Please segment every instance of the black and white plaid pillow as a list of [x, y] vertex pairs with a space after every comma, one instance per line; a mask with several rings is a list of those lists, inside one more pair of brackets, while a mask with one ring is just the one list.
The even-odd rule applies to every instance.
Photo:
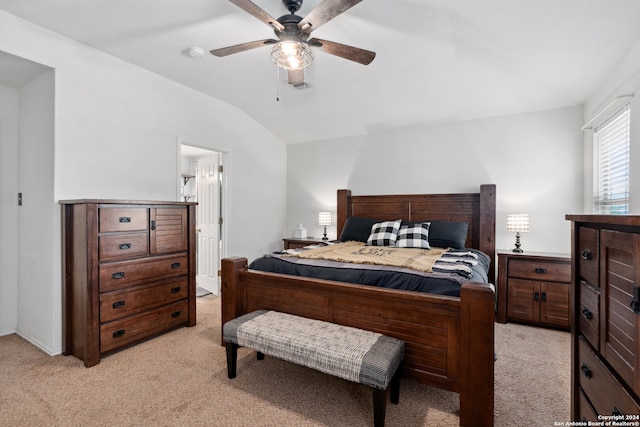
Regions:
[[423, 223], [406, 225], [402, 225], [398, 233], [398, 237], [396, 242], [396, 246], [402, 248], [417, 248], [430, 249], [428, 238], [428, 232], [430, 224], [429, 222]]
[[367, 241], [367, 245], [374, 246], [394, 246], [396, 242], [402, 220], [397, 220], [395, 221], [388, 221], [377, 223], [372, 226], [371, 233]]

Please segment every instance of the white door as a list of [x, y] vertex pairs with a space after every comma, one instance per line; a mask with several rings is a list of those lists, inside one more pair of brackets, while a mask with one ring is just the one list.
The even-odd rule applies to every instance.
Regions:
[[219, 296], [219, 280], [218, 273], [220, 261], [220, 191], [221, 187], [219, 171], [220, 153], [213, 153], [214, 156], [198, 159], [196, 163], [197, 211], [197, 286]]

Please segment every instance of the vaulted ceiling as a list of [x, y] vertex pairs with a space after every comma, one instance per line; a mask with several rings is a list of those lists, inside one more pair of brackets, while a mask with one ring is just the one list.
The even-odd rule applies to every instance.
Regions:
[[[627, 0], [365, 0], [313, 32], [313, 36], [377, 52], [375, 60], [366, 67], [313, 49], [314, 61], [306, 73], [307, 89], [295, 89], [286, 83], [286, 72], [279, 73], [269, 58], [269, 46], [221, 58], [210, 55], [208, 50], [273, 37], [272, 29], [226, 0], [0, 0], [1, 9], [236, 106], [288, 143], [348, 137], [417, 123], [461, 120], [581, 105], [592, 95], [608, 73], [640, 39], [640, 1]], [[288, 13], [280, 0], [252, 0], [274, 18]], [[297, 15], [307, 15], [322, 0], [305, 0]], [[201, 47], [206, 55], [192, 59], [187, 53], [188, 47]], [[0, 76], [8, 62], [0, 56]]]

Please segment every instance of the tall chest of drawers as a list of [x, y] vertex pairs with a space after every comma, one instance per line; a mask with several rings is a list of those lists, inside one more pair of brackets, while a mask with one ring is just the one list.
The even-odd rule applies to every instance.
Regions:
[[571, 411], [574, 420], [600, 421], [598, 416], [617, 415], [621, 421], [639, 421], [640, 411], [640, 310], [639, 294], [640, 278], [640, 216], [578, 215], [567, 215], [567, 219], [572, 221], [572, 283], [570, 301], [572, 336]]
[[191, 326], [196, 325], [195, 236], [195, 203], [173, 202], [148, 202], [105, 200], [62, 200], [63, 286], [63, 312], [64, 354], [79, 357], [88, 368], [98, 363], [102, 354], [115, 350], [182, 325]]

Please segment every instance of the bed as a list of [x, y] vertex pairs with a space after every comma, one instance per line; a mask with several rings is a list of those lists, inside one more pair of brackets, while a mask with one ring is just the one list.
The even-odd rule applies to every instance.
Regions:
[[[247, 258], [235, 257], [222, 259], [222, 323], [249, 312], [261, 309], [273, 310], [369, 330], [402, 339], [406, 344], [406, 356], [401, 368], [402, 377], [460, 394], [460, 425], [493, 426], [494, 394], [494, 341], [495, 289], [490, 283], [464, 282], [459, 288], [459, 296], [435, 294], [268, 272], [250, 269]], [[488, 255], [491, 262], [487, 275], [490, 282], [494, 278], [496, 185], [481, 185], [478, 193], [399, 195], [352, 195], [350, 190], [337, 190], [337, 236], [341, 235], [349, 217], [380, 219], [401, 219], [408, 222], [435, 221], [465, 222], [469, 225], [464, 247], [478, 250]]]

